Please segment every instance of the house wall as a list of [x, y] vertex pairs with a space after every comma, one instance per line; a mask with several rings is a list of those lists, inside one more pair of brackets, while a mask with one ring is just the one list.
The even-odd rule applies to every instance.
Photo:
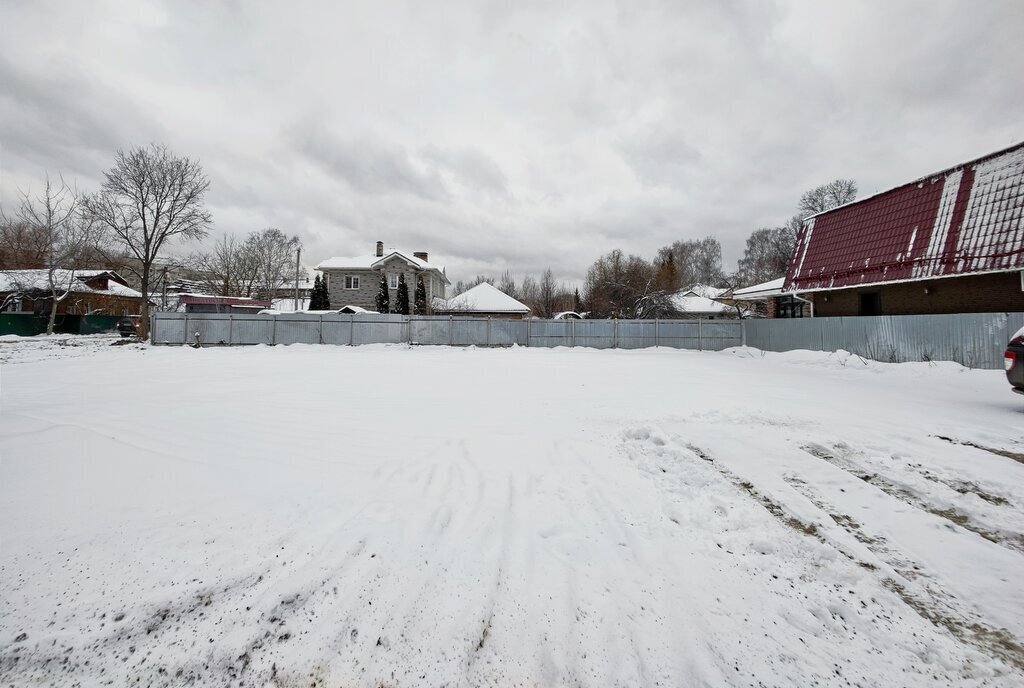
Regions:
[[[324, 270], [329, 275], [328, 288], [331, 309], [337, 309], [350, 304], [376, 312], [376, 300], [380, 279], [380, 272], [375, 270]], [[409, 290], [410, 312], [414, 305], [418, 271], [399, 258], [394, 257], [382, 266], [382, 271], [387, 274], [398, 273], [404, 274]], [[440, 289], [434, 289], [435, 272], [423, 272], [427, 295], [428, 307], [434, 297], [445, 298], [445, 289], [442, 279], [435, 277]], [[360, 286], [358, 290], [344, 289], [345, 275], [360, 276]], [[397, 298], [397, 289], [390, 289], [389, 294], [391, 307], [394, 308]]]
[[[136, 315], [141, 313], [142, 299], [109, 295], [80, 293], [75, 292], [58, 303], [57, 314], [79, 314], [83, 315], [91, 312], [109, 315]], [[44, 297], [35, 299], [23, 298], [17, 311], [24, 312], [49, 313], [50, 307], [50, 300]], [[0, 303], [8, 296], [9, 293], [0, 293]]]
[[984, 275], [972, 275], [934, 280], [910, 282], [872, 287], [854, 288], [815, 293], [808, 295], [815, 303], [815, 317], [860, 315], [860, 295], [866, 293], [879, 293], [881, 315], [935, 314], [1024, 311], [1024, 293], [1021, 289], [1021, 277], [1019, 271]]

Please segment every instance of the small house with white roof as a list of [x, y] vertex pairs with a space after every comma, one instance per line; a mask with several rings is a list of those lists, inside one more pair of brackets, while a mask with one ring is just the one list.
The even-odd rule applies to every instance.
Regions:
[[376, 301], [382, 274], [388, 282], [390, 304], [395, 305], [400, 281], [400, 275], [404, 275], [409, 294], [409, 302], [413, 303], [418, 280], [423, 278], [427, 304], [446, 297], [446, 289], [450, 284], [443, 267], [430, 263], [427, 252], [406, 252], [393, 249], [385, 250], [384, 243], [378, 240], [375, 253], [353, 257], [332, 257], [315, 266], [327, 281], [331, 309], [339, 309], [346, 306], [352, 306], [376, 312]]
[[529, 314], [530, 308], [487, 282], [484, 282], [450, 299], [435, 299], [433, 306], [434, 314], [451, 315], [462, 315], [514, 319], [522, 319]]

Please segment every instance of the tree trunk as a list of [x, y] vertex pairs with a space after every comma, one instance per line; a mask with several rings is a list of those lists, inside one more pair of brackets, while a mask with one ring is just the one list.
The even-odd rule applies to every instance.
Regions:
[[54, 334], [56, 314], [57, 314], [58, 302], [55, 295], [51, 291], [51, 305], [47, 329], [47, 336]]
[[147, 340], [149, 336], [149, 292], [150, 270], [151, 266], [145, 262], [142, 267], [141, 285], [142, 303], [140, 315], [140, 321], [138, 330], [139, 336], [142, 340]]

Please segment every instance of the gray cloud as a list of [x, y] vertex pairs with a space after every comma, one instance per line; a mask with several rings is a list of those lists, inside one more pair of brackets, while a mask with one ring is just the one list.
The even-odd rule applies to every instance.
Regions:
[[40, 179], [43, 171], [71, 173], [83, 187], [95, 186], [117, 147], [156, 140], [202, 161], [212, 183], [209, 200], [218, 233], [242, 233], [273, 225], [302, 236], [311, 265], [328, 256], [366, 252], [375, 240], [431, 252], [455, 280], [481, 272], [537, 273], [549, 265], [562, 279], [580, 279], [592, 259], [616, 247], [648, 256], [665, 243], [712, 234], [722, 240], [726, 263], [735, 263], [751, 230], [787, 220], [803, 190], [838, 176], [855, 178], [866, 194], [1023, 139], [1024, 90], [1014, 87], [1024, 70], [1024, 15], [1013, 3], [929, 2], [804, 3], [792, 1], [580, 2], [568, 7], [542, 3], [389, 1], [377, 3], [181, 3], [168, 0], [41, 0], [0, 6], [0, 202], [10, 203], [19, 188]]

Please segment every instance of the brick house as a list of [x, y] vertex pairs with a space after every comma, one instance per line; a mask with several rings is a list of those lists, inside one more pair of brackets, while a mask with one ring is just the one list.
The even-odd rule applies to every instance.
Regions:
[[399, 276], [404, 274], [409, 293], [410, 309], [414, 301], [418, 277], [423, 276], [428, 306], [436, 299], [444, 299], [449, 282], [443, 268], [429, 263], [427, 252], [406, 253], [392, 249], [385, 251], [383, 242], [377, 241], [374, 254], [351, 257], [332, 257], [316, 266], [327, 281], [331, 309], [338, 309], [350, 305], [377, 312], [376, 300], [382, 273], [388, 280], [390, 305], [396, 305]]
[[[81, 270], [61, 269], [54, 272], [54, 282], [59, 290], [67, 293], [58, 302], [57, 313], [77, 315], [96, 314], [124, 316], [140, 314], [143, 301], [141, 293], [129, 287], [125, 279], [112, 270]], [[0, 270], [0, 302], [5, 312], [34, 313], [38, 314], [49, 313], [52, 296], [47, 270], [43, 269], [27, 270]]]
[[1017, 311], [1024, 311], [1024, 142], [1011, 147], [807, 218], [800, 228], [782, 292], [786, 294], [799, 294], [814, 302], [814, 316], [881, 315]]

